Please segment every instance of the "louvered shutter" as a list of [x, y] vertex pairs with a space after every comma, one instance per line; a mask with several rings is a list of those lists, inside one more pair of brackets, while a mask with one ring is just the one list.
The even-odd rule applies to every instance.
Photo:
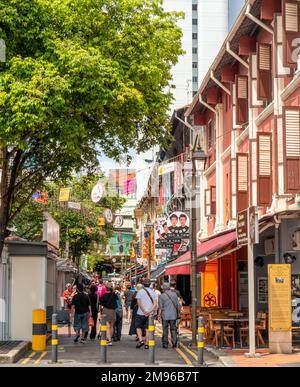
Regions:
[[257, 166], [258, 188], [257, 192], [258, 196], [258, 205], [267, 206], [271, 204], [272, 198], [272, 133], [257, 133]]
[[205, 189], [205, 215], [206, 217], [211, 215], [211, 190], [209, 189]]
[[246, 76], [237, 75], [236, 78], [236, 84], [235, 82], [236, 88], [236, 124], [238, 125], [242, 125], [248, 122], [248, 77]]
[[296, 0], [283, 0], [282, 4], [283, 4], [282, 10], [283, 20], [283, 62], [284, 66], [294, 68], [296, 67], [296, 62], [293, 58], [293, 50], [296, 48], [292, 46], [293, 40], [299, 38], [300, 30], [299, 7], [299, 2]]
[[215, 186], [211, 186], [210, 189], [210, 209], [211, 215], [216, 215], [216, 188]]
[[257, 100], [265, 100], [269, 101], [272, 96], [272, 52], [270, 44], [263, 44], [257, 43]]
[[283, 109], [284, 135], [284, 142], [285, 170], [285, 193], [300, 193], [300, 109], [297, 107], [287, 107]]
[[237, 212], [239, 212], [247, 208], [248, 208], [249, 199], [248, 192], [248, 155], [243, 153], [237, 153], [237, 175], [236, 173], [237, 179]]

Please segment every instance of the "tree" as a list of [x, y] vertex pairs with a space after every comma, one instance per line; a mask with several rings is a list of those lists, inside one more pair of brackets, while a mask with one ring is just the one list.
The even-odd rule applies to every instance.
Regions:
[[[47, 201], [44, 205], [31, 198], [16, 216], [10, 225], [17, 227], [18, 236], [32, 240], [41, 240], [42, 236], [42, 226], [44, 219], [43, 213], [46, 211], [50, 213], [60, 226], [62, 255], [70, 255], [71, 258], [78, 263], [82, 254], [88, 255], [91, 263], [100, 262], [103, 255], [106, 244], [113, 231], [113, 225], [108, 223], [105, 227], [106, 236], [100, 235], [100, 228], [98, 222], [99, 217], [103, 215], [104, 208], [110, 208], [114, 214], [125, 202], [124, 198], [117, 196], [105, 196], [102, 200], [100, 204], [96, 204], [91, 201], [90, 196], [93, 187], [103, 175], [93, 175], [87, 176], [75, 176], [64, 182], [45, 182], [39, 191], [46, 191], [47, 195]], [[60, 188], [65, 187], [70, 188], [71, 194], [71, 200], [81, 204], [81, 211], [68, 208], [67, 203], [58, 201]], [[99, 244], [103, 245], [102, 252], [99, 248]]]
[[162, 144], [168, 137], [168, 108], [172, 99], [170, 91], [171, 69], [182, 52], [180, 40], [182, 34], [176, 24], [179, 14], [163, 12], [160, 0], [0, 0], [0, 38], [6, 42], [6, 63], [0, 63], [0, 166], [1, 172], [0, 195], [0, 255], [2, 250], [7, 226], [27, 203], [32, 194], [45, 179], [55, 180], [68, 178], [72, 172], [83, 169], [91, 172], [96, 165], [99, 152], [117, 160], [132, 148], [140, 152], [158, 143]]

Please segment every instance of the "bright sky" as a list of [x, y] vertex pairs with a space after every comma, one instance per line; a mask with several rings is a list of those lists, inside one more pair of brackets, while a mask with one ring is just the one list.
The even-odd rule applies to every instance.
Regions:
[[99, 160], [100, 162], [101, 170], [107, 175], [109, 170], [111, 169], [115, 169], [119, 168], [120, 169], [125, 168], [123, 169], [130, 168], [135, 169], [136, 167], [136, 163], [135, 154], [133, 150], [131, 153], [131, 154], [133, 157], [131, 164], [127, 166], [126, 164], [119, 164], [114, 161], [115, 160], [110, 159], [105, 156], [101, 156]]

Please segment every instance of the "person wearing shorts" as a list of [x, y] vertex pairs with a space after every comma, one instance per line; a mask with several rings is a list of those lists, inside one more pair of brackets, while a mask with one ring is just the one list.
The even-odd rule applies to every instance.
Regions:
[[80, 331], [81, 333], [81, 338], [80, 342], [84, 344], [85, 340], [86, 332], [88, 332], [88, 319], [91, 314], [91, 305], [90, 300], [87, 294], [83, 290], [83, 285], [79, 283], [77, 286], [78, 293], [72, 298], [72, 312], [76, 311], [75, 312], [74, 317], [74, 329], [76, 333], [76, 336], [73, 342], [77, 343], [80, 337]]
[[[136, 296], [137, 302], [139, 307], [137, 313], [136, 317], [135, 322], [136, 329], [139, 341], [136, 346], [136, 348], [140, 348], [144, 345], [147, 350], [149, 347], [147, 343], [148, 339], [148, 332], [147, 332], [149, 316], [153, 316], [156, 310], [157, 310], [157, 306], [158, 302], [157, 295], [150, 287], [151, 282], [148, 278], [143, 281], [144, 288], [139, 291]], [[143, 341], [142, 331], [146, 328], [146, 342]]]
[[116, 321], [116, 310], [118, 307], [118, 298], [117, 294], [115, 294], [114, 290], [110, 284], [109, 283], [106, 287], [106, 291], [107, 291], [100, 299], [100, 304], [103, 306], [102, 315], [106, 314], [107, 328], [107, 341], [108, 339], [107, 345], [112, 345], [112, 342], [114, 330], [114, 325]]

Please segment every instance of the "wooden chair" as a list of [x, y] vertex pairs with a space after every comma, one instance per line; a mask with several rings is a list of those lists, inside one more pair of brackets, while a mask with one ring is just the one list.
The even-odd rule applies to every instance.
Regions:
[[184, 306], [181, 312], [181, 316], [180, 323], [184, 323], [186, 328], [189, 327], [191, 327], [191, 318], [192, 320], [191, 313], [191, 307], [187, 306]]
[[[266, 313], [262, 312], [258, 312], [257, 315], [257, 319], [258, 317], [259, 321], [255, 326], [255, 330], [257, 343], [257, 347], [259, 347], [261, 343], [264, 347], [266, 345], [264, 340], [262, 334], [267, 328], [267, 317]], [[243, 343], [245, 339], [246, 344], [249, 345], [249, 325], [240, 328], [240, 344], [241, 348], [243, 347]]]
[[[209, 322], [210, 340], [212, 341], [212, 345], [214, 345], [218, 348], [218, 340], [221, 339], [221, 328], [220, 324], [215, 323], [214, 324], [212, 315], [210, 313], [209, 318]], [[235, 341], [234, 328], [227, 325], [228, 326], [224, 326], [224, 342], [225, 342], [227, 346], [230, 346], [230, 340], [233, 348], [235, 348]], [[223, 316], [218, 316], [221, 317]]]

